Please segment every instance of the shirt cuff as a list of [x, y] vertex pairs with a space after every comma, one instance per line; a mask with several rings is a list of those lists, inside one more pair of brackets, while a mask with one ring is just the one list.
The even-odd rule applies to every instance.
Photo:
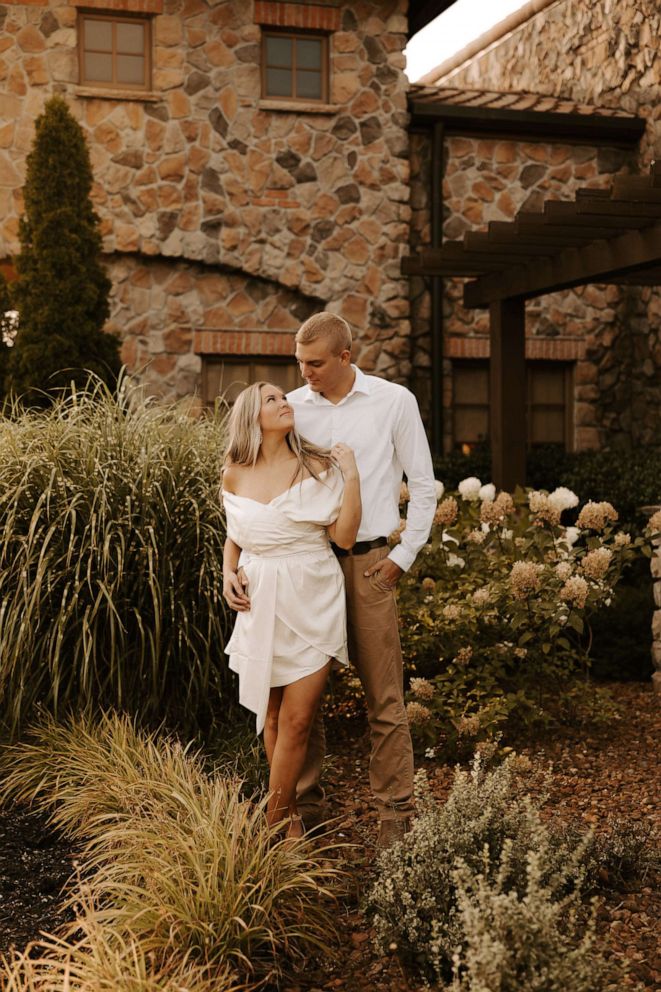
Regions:
[[408, 551], [400, 544], [391, 550], [388, 557], [405, 572], [409, 570], [413, 564], [416, 556]]

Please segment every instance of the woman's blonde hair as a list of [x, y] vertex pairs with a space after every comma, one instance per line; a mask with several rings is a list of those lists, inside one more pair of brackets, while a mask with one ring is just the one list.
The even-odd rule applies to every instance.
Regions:
[[[232, 465], [254, 466], [258, 458], [262, 437], [259, 423], [262, 404], [261, 389], [271, 384], [265, 381], [259, 381], [249, 386], [240, 393], [235, 402], [230, 414], [228, 427], [229, 435], [223, 467], [228, 467]], [[297, 466], [291, 485], [306, 471], [319, 481], [319, 471], [315, 462], [323, 464], [322, 472], [333, 465], [329, 449], [317, 446], [300, 435], [294, 426], [286, 435], [286, 442], [297, 460]]]

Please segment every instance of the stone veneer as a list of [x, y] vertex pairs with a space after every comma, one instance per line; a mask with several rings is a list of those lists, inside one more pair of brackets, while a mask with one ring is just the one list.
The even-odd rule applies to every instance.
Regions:
[[[357, 333], [355, 356], [364, 368], [404, 382], [410, 374], [409, 288], [400, 273], [400, 257], [407, 253], [410, 215], [406, 82], [403, 72], [407, 0], [360, 0], [330, 8], [235, 0], [91, 0], [83, 5], [107, 10], [154, 11], [153, 90], [144, 95], [95, 90], [78, 86], [77, 6], [70, 3], [33, 1], [0, 5], [0, 259], [16, 253], [26, 156], [33, 140], [34, 119], [51, 93], [63, 93], [87, 134], [95, 178], [94, 201], [100, 217], [113, 287], [111, 326], [123, 336], [123, 359], [140, 373], [150, 392], [172, 398], [198, 388], [201, 358], [195, 347], [226, 347], [233, 331], [291, 333], [301, 317], [324, 307], [345, 315]], [[319, 107], [260, 100], [260, 29], [253, 12], [265, 22], [312, 27], [314, 16], [332, 18], [330, 104]], [[227, 332], [223, 335], [194, 334], [207, 330]]]
[[[657, 442], [658, 411], [644, 401], [661, 365], [661, 345], [656, 328], [632, 317], [637, 297], [652, 297], [651, 290], [591, 284], [571, 291], [553, 294], [527, 303], [528, 357], [576, 362], [575, 373], [574, 445], [578, 450], [610, 443]], [[443, 185], [444, 240], [460, 240], [465, 231], [483, 228], [490, 221], [511, 221], [519, 209], [540, 210], [546, 199], [570, 199], [581, 186], [604, 187], [614, 174], [636, 171], [635, 154], [617, 149], [566, 144], [450, 136], [446, 137]], [[488, 358], [488, 312], [483, 310], [466, 310], [463, 306], [463, 280], [445, 279], [444, 284], [444, 449], [452, 447], [452, 358]], [[429, 291], [421, 279], [414, 279], [411, 284], [414, 387], [425, 411], [430, 403]], [[430, 154], [428, 137], [416, 134], [412, 141], [412, 249], [430, 244], [429, 218]]]
[[[647, 118], [647, 129], [635, 163], [614, 156], [607, 150], [507, 143], [488, 144], [455, 139], [450, 144], [446, 189], [451, 211], [448, 236], [457, 236], [463, 219], [476, 226], [492, 219], [510, 219], [513, 208], [529, 203], [530, 194], [569, 198], [578, 185], [607, 185], [610, 172], [625, 171], [645, 172], [652, 159], [661, 157], [661, 8], [656, 0], [558, 0], [484, 53], [437, 82], [442, 86], [535, 92], [632, 112]], [[585, 335], [585, 358], [577, 366], [576, 416], [577, 446], [659, 444], [661, 417], [661, 292], [650, 287], [601, 287], [589, 285], [576, 292], [550, 295], [528, 305], [530, 334]], [[446, 318], [452, 333], [462, 325], [465, 333], [479, 333], [484, 318], [475, 313], [467, 320], [452, 288], [446, 302]], [[414, 181], [414, 241], [424, 241], [425, 221], [415, 216], [423, 208], [423, 194]], [[457, 213], [453, 201], [463, 188], [474, 202]], [[422, 318], [414, 317], [415, 356], [424, 345], [424, 331], [418, 330]], [[429, 308], [418, 287], [414, 289], [414, 308], [424, 316]], [[461, 164], [472, 160], [467, 178], [460, 177]], [[413, 165], [414, 176], [424, 170], [424, 161]]]

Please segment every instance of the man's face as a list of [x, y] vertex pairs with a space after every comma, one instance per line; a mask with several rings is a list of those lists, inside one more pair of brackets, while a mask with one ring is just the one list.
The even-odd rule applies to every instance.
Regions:
[[332, 391], [342, 382], [351, 359], [350, 351], [346, 350], [339, 354], [333, 354], [327, 340], [321, 338], [305, 344], [296, 343], [295, 355], [302, 376], [313, 391], [324, 394]]

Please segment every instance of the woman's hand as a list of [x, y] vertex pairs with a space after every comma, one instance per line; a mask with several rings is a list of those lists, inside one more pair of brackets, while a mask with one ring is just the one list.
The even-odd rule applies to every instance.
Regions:
[[231, 571], [225, 571], [223, 575], [223, 596], [230, 608], [238, 612], [248, 611], [250, 608], [250, 600], [246, 593], [247, 579], [242, 568], [238, 573]]
[[353, 449], [342, 443], [336, 443], [331, 449], [331, 456], [341, 471], [345, 482], [359, 477]]

